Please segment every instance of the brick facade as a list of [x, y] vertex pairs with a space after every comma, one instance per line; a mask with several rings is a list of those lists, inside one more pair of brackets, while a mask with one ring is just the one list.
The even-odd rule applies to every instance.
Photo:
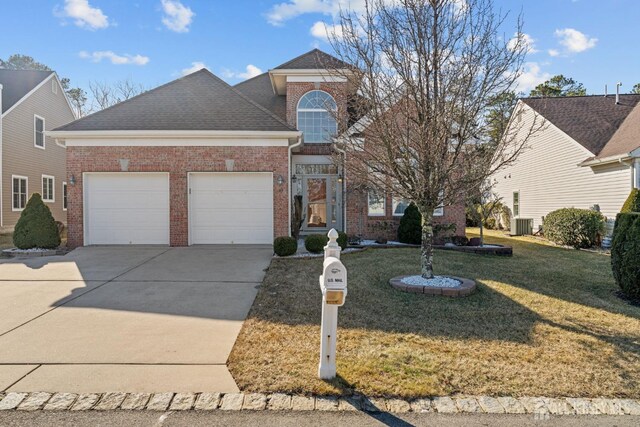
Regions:
[[[347, 215], [346, 222], [347, 234], [359, 236], [363, 238], [376, 240], [381, 238], [389, 240], [397, 240], [397, 231], [401, 216], [393, 216], [392, 209], [392, 196], [387, 194], [385, 201], [385, 216], [369, 216], [367, 194], [362, 192], [348, 192], [345, 198], [347, 205]], [[434, 225], [456, 224], [456, 232], [451, 234], [465, 236], [465, 212], [464, 205], [462, 203], [444, 207], [444, 214], [441, 216], [434, 216], [433, 221]], [[440, 239], [436, 235], [436, 241]]]
[[[129, 159], [128, 172], [170, 172], [170, 246], [188, 246], [188, 201], [187, 176], [188, 172], [226, 172], [225, 160], [230, 159], [234, 160], [233, 172], [274, 172], [274, 237], [289, 234], [288, 206], [288, 147], [199, 147], [71, 147], [67, 147], [67, 183], [73, 174], [76, 184], [68, 186], [68, 248], [74, 248], [83, 245], [83, 172], [122, 172], [120, 159]], [[283, 176], [284, 184], [277, 184], [278, 176]]]

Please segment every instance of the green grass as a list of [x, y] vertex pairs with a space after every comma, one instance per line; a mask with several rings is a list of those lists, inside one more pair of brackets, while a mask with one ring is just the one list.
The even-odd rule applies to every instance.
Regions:
[[555, 247], [533, 238], [507, 238], [497, 232], [489, 231], [487, 242], [513, 245], [514, 257], [508, 258], [440, 251], [435, 254], [435, 274], [450, 274], [475, 279], [479, 285], [476, 293], [466, 298], [452, 299], [403, 293], [392, 289], [386, 282], [395, 275], [419, 273], [419, 251], [415, 249], [378, 249], [342, 256], [349, 273], [349, 293], [345, 305], [339, 310], [338, 379], [328, 382], [317, 380], [321, 296], [318, 283], [322, 260], [274, 259], [229, 360], [230, 369], [241, 390], [252, 391], [340, 394], [358, 392], [370, 395], [411, 397], [449, 394], [640, 397], [640, 309], [619, 299], [611, 273], [610, 256]]

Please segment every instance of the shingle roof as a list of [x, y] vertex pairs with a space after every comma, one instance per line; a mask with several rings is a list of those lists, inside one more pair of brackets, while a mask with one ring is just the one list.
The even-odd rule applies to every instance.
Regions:
[[273, 113], [282, 119], [286, 121], [286, 96], [275, 94], [270, 79], [269, 73], [267, 72], [239, 83], [233, 86], [248, 97]]
[[194, 73], [173, 81], [118, 104], [55, 129], [57, 131], [134, 130], [217, 130], [240, 131], [294, 131], [286, 122], [235, 89], [207, 70], [203, 69]]
[[631, 111], [610, 140], [597, 156], [599, 158], [604, 158], [619, 155], [627, 154], [639, 148], [640, 148], [640, 101], [632, 111]]
[[592, 153], [597, 156], [605, 147], [633, 109], [640, 101], [640, 95], [620, 95], [620, 104], [615, 104], [615, 96], [605, 97], [601, 95], [592, 96], [532, 98], [522, 98], [523, 102], [528, 105]]
[[334, 69], [338, 68], [343, 69], [348, 69], [353, 67], [351, 65], [343, 61], [318, 49], [314, 49], [274, 68], [277, 69]]
[[52, 71], [24, 70], [18, 70], [0, 69], [0, 82], [3, 86], [2, 95], [2, 114], [9, 109], [44, 80], [54, 72]]

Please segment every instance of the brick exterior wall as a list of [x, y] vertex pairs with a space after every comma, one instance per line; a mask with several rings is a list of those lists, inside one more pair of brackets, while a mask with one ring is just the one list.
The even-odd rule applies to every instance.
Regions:
[[[67, 183], [74, 176], [77, 184], [68, 186], [68, 248], [74, 248], [83, 245], [83, 172], [122, 172], [119, 159], [129, 159], [128, 172], [170, 172], [170, 246], [188, 246], [188, 200], [187, 177], [188, 172], [226, 172], [225, 159], [234, 159], [234, 172], [274, 172], [274, 237], [289, 234], [288, 208], [288, 147], [189, 147], [67, 147]], [[278, 185], [276, 181], [279, 175], [283, 176], [284, 184]]]
[[[397, 231], [401, 216], [392, 216], [392, 195], [386, 195], [385, 212], [385, 216], [368, 216], [368, 207], [367, 194], [362, 192], [347, 192], [346, 200], [347, 202], [347, 221], [346, 226], [348, 235], [358, 235], [365, 239], [372, 239], [374, 240], [382, 238], [389, 240], [397, 240]], [[456, 224], [456, 230], [455, 235], [465, 236], [465, 206], [461, 203], [444, 207], [444, 216], [434, 216], [434, 225], [439, 224]]]

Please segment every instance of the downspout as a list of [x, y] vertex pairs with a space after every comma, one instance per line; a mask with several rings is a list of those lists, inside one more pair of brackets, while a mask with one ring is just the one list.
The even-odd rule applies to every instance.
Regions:
[[635, 162], [635, 180], [634, 187], [632, 188], [636, 188], [640, 189], [640, 159], [636, 159]]
[[298, 134], [297, 142], [293, 144], [288, 147], [288, 234], [291, 238], [291, 218], [292, 188], [292, 172], [291, 168], [292, 164], [292, 150], [297, 147], [299, 147], [302, 143], [302, 136]]
[[[4, 85], [0, 84], [0, 231], [3, 226], [3, 186], [2, 184], [4, 181], [2, 164], [3, 144], [3, 129], [2, 100], [3, 86]], [[10, 185], [14, 185], [11, 182]]]
[[343, 157], [342, 180], [341, 185], [342, 195], [343, 213], [342, 220], [343, 232], [347, 234], [347, 206], [346, 189], [345, 191], [346, 185], [346, 167], [343, 165], [346, 165], [346, 151], [339, 148], [334, 143], [333, 147], [337, 152], [341, 153]]

